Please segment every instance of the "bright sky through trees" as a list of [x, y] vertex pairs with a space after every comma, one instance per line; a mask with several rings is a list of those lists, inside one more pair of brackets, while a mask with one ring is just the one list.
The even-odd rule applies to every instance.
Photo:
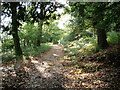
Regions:
[[68, 14], [64, 14], [66, 15], [61, 16], [60, 20], [58, 20], [58, 27], [61, 29], [65, 29], [65, 24], [68, 23], [66, 22], [70, 20], [71, 16]]
[[[68, 14], [64, 14], [66, 15], [62, 15], [60, 19], [59, 21], [58, 19], [58, 27], [61, 29], [65, 29], [65, 24], [68, 23], [66, 22], [70, 20], [71, 16]], [[67, 4], [67, 0], [57, 0], [57, 2], [61, 2], [60, 3], [65, 5], [66, 6], [70, 6]], [[62, 14], [64, 12], [64, 8], [59, 9], [58, 7], [57, 12], [58, 13]]]

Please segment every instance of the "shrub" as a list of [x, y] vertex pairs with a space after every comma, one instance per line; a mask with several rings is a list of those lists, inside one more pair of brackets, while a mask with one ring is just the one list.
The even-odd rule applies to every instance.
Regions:
[[2, 63], [6, 63], [14, 59], [15, 57], [15, 55], [11, 54], [3, 54], [2, 57]]
[[49, 45], [42, 44], [40, 47], [28, 47], [24, 49], [23, 50], [24, 55], [27, 56], [31, 56], [29, 55], [35, 56], [46, 51], [51, 48]]
[[107, 33], [108, 37], [107, 35], [107, 40], [109, 44], [115, 44], [119, 43], [120, 39], [120, 33], [118, 32], [112, 31]]

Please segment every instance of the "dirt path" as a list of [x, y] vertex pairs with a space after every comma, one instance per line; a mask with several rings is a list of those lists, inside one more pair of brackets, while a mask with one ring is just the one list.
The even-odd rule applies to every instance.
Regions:
[[[18, 89], [29, 88], [43, 90], [55, 90], [52, 88], [59, 88], [59, 90], [65, 90], [69, 88], [73, 88], [76, 90], [80, 90], [87, 88], [109, 88], [114, 90], [118, 90], [120, 85], [119, 81], [120, 81], [119, 75], [120, 71], [120, 68], [106, 67], [103, 68], [98, 71], [85, 73], [85, 72], [80, 71], [85, 69], [83, 68], [78, 68], [74, 67], [74, 66], [70, 60], [64, 60], [64, 49], [62, 45], [52, 45], [51, 49], [47, 52], [40, 55], [40, 57], [35, 57], [28, 60], [24, 60], [25, 65], [22, 65], [22, 68], [16, 69], [14, 69], [15, 64], [11, 64], [11, 66], [7, 66], [1, 68], [3, 68], [3, 87], [5, 87], [5, 90], [12, 90], [14, 87], [15, 89], [18, 88]], [[95, 62], [87, 62], [86, 64], [90, 65], [95, 64]], [[86, 63], [81, 61], [80, 63]]]
[[71, 81], [63, 75], [66, 73], [64, 73], [66, 69], [65, 68], [63, 65], [64, 59], [64, 49], [62, 45], [52, 45], [52, 48], [47, 52], [41, 55], [41, 58], [33, 58], [31, 61], [31, 67], [29, 68], [28, 69], [30, 79], [27, 83], [26, 81], [27, 84], [25, 85], [24, 83], [24, 89], [25, 87], [30, 88], [59, 88], [63, 89], [64, 85], [69, 81]]

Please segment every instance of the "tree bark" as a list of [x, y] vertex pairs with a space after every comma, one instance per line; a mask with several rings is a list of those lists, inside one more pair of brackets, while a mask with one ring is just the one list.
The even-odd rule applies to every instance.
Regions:
[[38, 35], [37, 46], [40, 46], [42, 41], [42, 28], [44, 20], [43, 22], [43, 20], [39, 20], [38, 25]]
[[12, 17], [12, 34], [15, 47], [15, 51], [16, 57], [17, 57], [21, 58], [22, 56], [22, 50], [20, 46], [20, 42], [18, 34], [18, 29], [19, 25], [16, 24], [18, 24], [17, 17], [17, 9], [16, 11], [17, 6], [15, 2], [13, 2], [11, 3]]
[[106, 38], [107, 38], [106, 33], [104, 29], [97, 29], [97, 37], [98, 47], [102, 49], [104, 49], [108, 47], [108, 44]]
[[100, 3], [99, 5], [101, 6], [96, 8], [97, 10], [95, 13], [97, 14], [94, 16], [94, 20], [95, 24], [94, 22], [95, 25], [94, 25], [97, 30], [96, 33], [97, 31], [97, 42], [98, 46], [100, 49], [104, 49], [108, 47], [108, 43], [106, 39], [107, 38], [105, 29], [107, 28], [105, 24], [106, 24], [106, 21], [104, 20], [105, 16], [104, 11], [105, 13], [105, 7], [106, 7], [105, 3]]

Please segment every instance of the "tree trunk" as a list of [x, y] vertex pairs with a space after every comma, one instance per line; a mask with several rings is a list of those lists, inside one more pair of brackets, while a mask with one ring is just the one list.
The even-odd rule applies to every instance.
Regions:
[[38, 25], [38, 30], [39, 34], [38, 35], [37, 46], [40, 46], [41, 45], [42, 37], [42, 28], [44, 20], [43, 22], [43, 20], [39, 20]]
[[[108, 47], [108, 43], [106, 39], [107, 38], [105, 29], [107, 28], [105, 24], [106, 24], [106, 23], [105, 19], [104, 21], [105, 15], [104, 11], [105, 13], [105, 7], [106, 7], [105, 3], [100, 3], [99, 5], [101, 6], [96, 8], [97, 10], [95, 13], [97, 14], [94, 16], [94, 24], [96, 25], [94, 25], [97, 30], [97, 42], [98, 46], [100, 49], [104, 49]], [[96, 12], [97, 12], [98, 13], [96, 13]]]
[[16, 3], [11, 3], [12, 17], [12, 34], [15, 48], [15, 51], [16, 57], [21, 58], [22, 56], [22, 51], [20, 46], [20, 42], [18, 34], [18, 26], [20, 26], [16, 24], [18, 24], [17, 17], [17, 9], [16, 11], [17, 6]]
[[99, 48], [104, 49], [108, 47], [108, 44], [106, 39], [107, 37], [106, 38], [106, 33], [104, 29], [97, 29], [97, 38], [98, 46]]

